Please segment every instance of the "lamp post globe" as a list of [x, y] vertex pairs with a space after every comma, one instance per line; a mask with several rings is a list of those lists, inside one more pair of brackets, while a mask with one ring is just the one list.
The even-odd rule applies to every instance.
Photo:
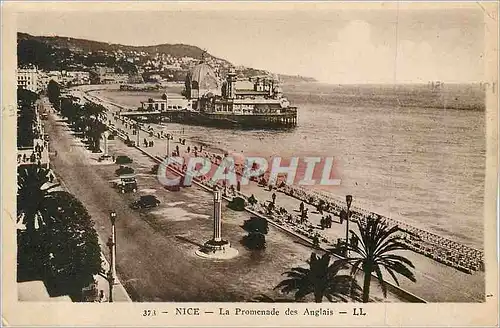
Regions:
[[115, 211], [111, 211], [110, 214], [110, 219], [113, 225], [114, 224], [115, 224], [116, 217], [117, 215]]
[[346, 199], [347, 207], [350, 208], [352, 201], [352, 195], [346, 195]]

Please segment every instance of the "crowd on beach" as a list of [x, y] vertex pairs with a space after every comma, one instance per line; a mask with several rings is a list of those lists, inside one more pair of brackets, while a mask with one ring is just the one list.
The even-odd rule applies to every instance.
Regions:
[[[252, 177], [250, 180], [271, 191], [277, 191], [300, 200], [301, 204], [300, 209], [291, 211], [276, 205], [274, 196], [272, 201], [257, 200], [254, 195], [248, 196], [241, 193], [239, 185], [228, 188], [223, 181], [215, 182], [206, 177], [195, 177], [195, 181], [212, 189], [216, 186], [223, 189], [226, 197], [244, 197], [248, 203], [248, 208], [266, 217], [286, 229], [311, 240], [315, 246], [324, 247], [334, 245], [334, 247], [342, 247], [343, 239], [331, 240], [322, 232], [326, 229], [331, 228], [334, 216], [339, 217], [340, 224], [348, 218], [343, 201], [332, 196], [318, 191], [297, 186], [286, 185], [284, 177], [279, 176], [275, 184], [271, 185], [269, 181], [269, 172], [259, 177]], [[389, 218], [382, 217], [387, 224], [398, 226], [403, 242], [412, 250], [447, 265], [469, 273], [479, 270], [484, 270], [483, 252], [458, 243], [423, 230]], [[201, 156], [207, 158], [215, 165], [219, 165], [227, 154], [220, 154], [203, 149], [203, 146], [188, 146], [183, 156]], [[362, 222], [381, 215], [354, 207], [350, 212], [350, 220]], [[303, 205], [304, 203], [314, 206], [317, 213], [322, 215], [319, 226], [312, 224], [308, 219], [308, 211]], [[139, 127], [148, 132], [150, 137], [156, 136], [161, 139], [169, 138], [173, 139], [173, 135], [166, 134], [162, 131], [157, 132], [151, 126], [145, 127], [140, 123]], [[186, 145], [186, 139], [179, 138], [178, 144], [172, 152], [171, 156], [181, 156], [179, 145]], [[243, 174], [244, 165], [238, 163], [232, 168], [239, 177]], [[187, 169], [186, 165], [172, 164], [170, 166], [185, 175]], [[124, 122], [130, 128], [136, 123], [129, 119], [128, 123]], [[145, 141], [148, 147], [153, 145]], [[115, 116], [115, 120], [120, 117]]]

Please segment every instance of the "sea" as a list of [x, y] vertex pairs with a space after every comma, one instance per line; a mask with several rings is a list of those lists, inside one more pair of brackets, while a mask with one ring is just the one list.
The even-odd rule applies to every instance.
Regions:
[[[309, 156], [334, 157], [336, 176], [342, 180], [340, 186], [322, 186], [324, 192], [343, 197], [348, 194], [353, 195], [353, 204], [388, 217], [405, 222], [478, 249], [483, 250], [485, 162], [486, 158], [485, 93], [477, 84], [407, 85], [335, 85], [312, 82], [283, 84], [284, 93], [293, 105], [298, 107], [298, 126], [287, 130], [240, 130], [166, 123], [165, 130], [183, 130], [192, 139], [227, 151], [262, 156], [300, 157]], [[112, 90], [99, 92], [100, 96], [125, 105], [137, 107], [150, 96], [159, 97], [162, 92], [134, 92]]]

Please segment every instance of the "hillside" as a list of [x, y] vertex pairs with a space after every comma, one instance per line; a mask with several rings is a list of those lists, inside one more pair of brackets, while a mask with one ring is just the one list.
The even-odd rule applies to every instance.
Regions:
[[[211, 64], [217, 66], [221, 73], [226, 72], [232, 64], [227, 60], [213, 56], [199, 47], [183, 44], [164, 44], [148, 46], [135, 46], [116, 44], [76, 38], [55, 36], [34, 36], [26, 33], [18, 32], [17, 36], [18, 66], [35, 65], [43, 70], [65, 70], [80, 69], [87, 70], [96, 65], [114, 67], [116, 72], [135, 73], [142, 69], [147, 72], [159, 73], [161, 75], [172, 76], [174, 80], [180, 80], [194, 63], [204, 58]], [[268, 74], [268, 71], [245, 67], [241, 67], [238, 72], [243, 76], [248, 77], [258, 75]], [[279, 75], [284, 82], [291, 81], [314, 81], [314, 79], [295, 76]], [[181, 61], [182, 58], [188, 58], [192, 61]], [[173, 64], [177, 67], [163, 68]]]
[[[68, 49], [75, 53], [116, 52], [121, 51], [125, 53], [132, 52], [144, 52], [150, 55], [155, 55], [156, 53], [170, 55], [174, 57], [191, 57], [195, 59], [201, 60], [204, 51], [198, 47], [190, 45], [180, 44], [165, 44], [149, 46], [134, 46], [108, 43], [90, 40], [66, 37], [54, 36], [35, 36], [25, 33], [20, 32], [17, 34], [18, 38], [18, 44], [27, 41], [38, 42], [57, 49]], [[206, 57], [222, 60], [206, 53]]]

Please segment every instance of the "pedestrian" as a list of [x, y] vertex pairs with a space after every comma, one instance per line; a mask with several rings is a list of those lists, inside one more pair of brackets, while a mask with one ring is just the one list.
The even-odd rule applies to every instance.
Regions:
[[302, 201], [299, 206], [299, 211], [302, 213], [304, 210], [304, 204]]
[[190, 147], [188, 146], [187, 148], [187, 152], [190, 153]]
[[101, 303], [104, 301], [104, 291], [102, 290], [99, 291], [98, 301]]
[[276, 195], [274, 192], [272, 195], [272, 203], [275, 204], [276, 199]]

